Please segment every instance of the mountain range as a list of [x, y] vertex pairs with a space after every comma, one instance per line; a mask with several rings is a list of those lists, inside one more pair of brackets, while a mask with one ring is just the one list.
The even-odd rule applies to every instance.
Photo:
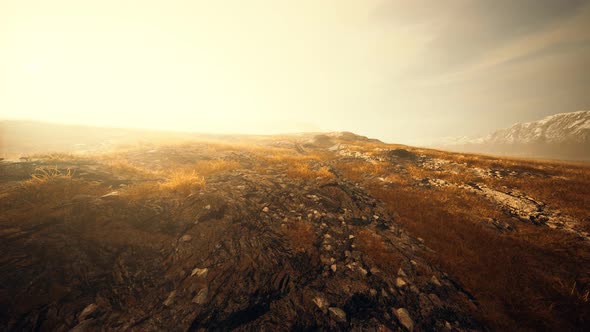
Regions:
[[517, 123], [508, 128], [497, 130], [486, 136], [476, 137], [462, 137], [449, 139], [436, 145], [436, 147], [457, 151], [485, 153], [523, 157], [574, 160], [590, 160], [590, 111], [576, 111], [578, 112], [561, 113], [549, 116], [537, 121], [522, 123]]

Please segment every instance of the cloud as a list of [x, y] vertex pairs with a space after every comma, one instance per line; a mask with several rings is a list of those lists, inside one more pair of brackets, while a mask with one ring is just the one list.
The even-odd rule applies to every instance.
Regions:
[[[521, 0], [469, 1], [465, 0], [433, 1], [418, 0], [410, 2], [398, 0], [385, 2], [375, 10], [374, 16], [382, 22], [386, 21], [395, 27], [412, 26], [419, 27], [422, 33], [430, 35], [430, 39], [424, 46], [422, 54], [417, 58], [406, 74], [415, 77], [428, 77], [460, 71], [467, 67], [476, 66], [482, 62], [489, 62], [490, 53], [505, 58], [494, 61], [505, 61], [506, 55], [497, 54], [499, 49], [507, 53], [515, 51], [514, 55], [523, 56], [553, 41], [542, 38], [570, 38], [565, 33], [537, 37], [545, 31], [553, 31], [569, 21], [590, 5], [585, 0]], [[523, 49], [522, 40], [529, 44], [530, 49]], [[585, 23], [577, 20], [578, 26]], [[529, 40], [533, 36], [538, 40]], [[567, 32], [575, 33], [572, 29]]]

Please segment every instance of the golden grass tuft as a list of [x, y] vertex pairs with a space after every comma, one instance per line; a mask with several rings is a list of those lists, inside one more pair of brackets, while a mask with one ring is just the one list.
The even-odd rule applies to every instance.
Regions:
[[25, 183], [31, 184], [35, 184], [46, 183], [51, 181], [62, 180], [71, 180], [72, 176], [72, 170], [68, 169], [64, 171], [60, 171], [57, 167], [49, 167], [44, 166], [36, 168], [33, 174], [31, 174], [31, 179]]
[[125, 159], [116, 159], [108, 162], [108, 165], [112, 174], [127, 177], [138, 177], [146, 179], [156, 179], [161, 177], [161, 174], [158, 172], [148, 170], [139, 166], [133, 164]]
[[289, 164], [286, 173], [288, 177], [299, 179], [314, 180], [312, 179], [326, 180], [333, 179], [334, 175], [327, 166], [322, 166], [316, 170], [312, 169], [308, 163], [304, 162], [296, 162]]
[[203, 176], [198, 175], [198, 172], [194, 171], [175, 171], [171, 173], [167, 177], [165, 181], [159, 183], [159, 188], [162, 190], [188, 195], [192, 193], [196, 190], [203, 188], [205, 185], [205, 180]]
[[198, 161], [195, 165], [195, 169], [200, 175], [204, 176], [208, 176], [214, 174], [220, 173], [240, 168], [241, 164], [236, 161], [223, 160], [202, 160]]

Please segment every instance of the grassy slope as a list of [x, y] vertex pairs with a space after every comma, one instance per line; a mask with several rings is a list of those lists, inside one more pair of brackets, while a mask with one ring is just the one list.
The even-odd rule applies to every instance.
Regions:
[[[590, 249], [588, 243], [572, 235], [516, 221], [498, 206], [477, 195], [454, 188], [427, 188], [416, 185], [425, 177], [443, 179], [457, 183], [476, 181], [497, 188], [516, 188], [548, 204], [581, 221], [586, 229], [590, 229], [590, 168], [586, 165], [511, 159], [500, 159], [475, 155], [406, 148], [412, 152], [454, 163], [453, 169], [434, 170], [422, 167], [416, 162], [401, 159], [397, 161], [368, 161], [361, 158], [343, 158], [334, 153], [322, 151], [299, 154], [288, 149], [259, 146], [216, 144], [186, 144], [177, 148], [183, 151], [184, 159], [168, 158], [164, 155], [146, 155], [146, 150], [92, 157], [112, 174], [122, 179], [141, 179], [119, 190], [132, 199], [158, 194], [160, 199], [177, 195], [187, 195], [206, 183], [207, 177], [235, 169], [255, 167], [255, 171], [264, 172], [264, 165], [279, 164], [286, 167], [286, 174], [295, 179], [309, 179], [341, 176], [360, 185], [387, 204], [388, 209], [399, 216], [397, 221], [415, 236], [424, 239], [426, 245], [433, 249], [430, 259], [448, 273], [480, 301], [483, 319], [496, 330], [520, 329], [527, 330], [575, 330], [590, 325], [590, 305], [587, 298], [590, 287]], [[21, 182], [15, 187], [15, 182], [3, 184], [4, 207], [12, 213], [3, 217], [33, 221], [36, 215], [50, 213], [53, 207], [78, 195], [101, 195], [113, 190], [108, 185], [83, 180], [79, 176], [46, 168], [45, 173], [36, 170], [37, 178]], [[248, 153], [259, 162], [252, 165], [220, 160], [194, 160], [192, 153], [203, 148], [214, 153]], [[359, 234], [364, 238], [365, 250], [374, 251], [374, 258], [387, 272], [389, 263], [396, 266], [395, 260], [379, 252], [381, 242], [369, 234]], [[388, 149], [398, 147], [372, 143], [360, 143], [350, 146], [352, 150], [377, 156]], [[478, 177], [467, 171], [474, 168], [516, 171], [519, 176]], [[516, 232], [501, 232], [483, 225], [481, 219], [494, 218], [516, 226]], [[290, 233], [291, 240], [303, 249], [310, 245], [306, 240], [309, 230], [303, 225]], [[79, 157], [69, 155], [42, 156], [49, 164]], [[318, 161], [331, 164], [332, 168], [315, 166]], [[386, 186], [379, 177], [388, 179]]]

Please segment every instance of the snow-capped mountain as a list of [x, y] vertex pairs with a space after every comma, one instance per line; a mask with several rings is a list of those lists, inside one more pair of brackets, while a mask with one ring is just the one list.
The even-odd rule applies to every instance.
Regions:
[[549, 116], [537, 121], [515, 124], [508, 128], [498, 130], [486, 136], [469, 138], [461, 137], [453, 140], [445, 139], [435, 146], [451, 150], [467, 152], [475, 152], [517, 156], [577, 160], [590, 160], [590, 111], [577, 111], [579, 112], [561, 113]]
[[520, 144], [535, 143], [553, 143], [557, 144], [566, 143], [584, 143], [588, 144], [590, 141], [590, 111], [577, 111], [579, 112], [563, 113], [548, 116], [538, 121], [515, 124], [509, 128], [496, 131], [477, 143], [510, 144], [516, 143]]

